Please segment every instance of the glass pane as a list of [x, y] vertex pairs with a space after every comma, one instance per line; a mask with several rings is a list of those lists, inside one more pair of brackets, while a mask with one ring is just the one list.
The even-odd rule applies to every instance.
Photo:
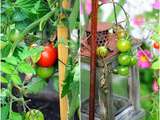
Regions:
[[126, 107], [129, 105], [129, 94], [128, 81], [128, 77], [118, 75], [114, 74], [112, 76], [112, 84], [113, 100], [113, 110], [114, 114], [116, 114], [120, 112]]

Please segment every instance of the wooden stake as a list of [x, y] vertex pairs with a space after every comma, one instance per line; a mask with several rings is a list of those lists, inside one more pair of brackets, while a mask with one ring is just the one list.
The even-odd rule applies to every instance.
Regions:
[[91, 61], [90, 66], [90, 92], [89, 107], [89, 120], [94, 120], [95, 106], [95, 85], [96, 81], [95, 83], [96, 79], [96, 48], [97, 32], [97, 16], [98, 4], [98, 0], [92, 0], [92, 9], [91, 24], [91, 39], [92, 37], [91, 42], [91, 59], [90, 63]]
[[[63, 82], [65, 78], [65, 65], [63, 65], [67, 63], [68, 53], [68, 48], [63, 44], [59, 43], [58, 46], [58, 57], [60, 61], [61, 61], [63, 62], [59, 62], [59, 99], [60, 103], [59, 101], [60, 105], [60, 119], [63, 120], [68, 120], [68, 101], [67, 96], [65, 96], [62, 98], [61, 99], [62, 88]], [[67, 39], [68, 39], [69, 32], [68, 28], [64, 25], [58, 25], [57, 28], [57, 32], [58, 42], [62, 42], [63, 39], [65, 43], [67, 43]], [[69, 4], [68, 0], [63, 0], [62, 7], [65, 8], [69, 8], [70, 5]]]

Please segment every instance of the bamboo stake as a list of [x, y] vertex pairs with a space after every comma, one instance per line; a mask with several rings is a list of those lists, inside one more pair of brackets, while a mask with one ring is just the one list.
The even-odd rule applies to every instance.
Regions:
[[[68, 120], [68, 101], [67, 96], [65, 96], [62, 98], [61, 99], [62, 88], [63, 82], [65, 78], [65, 65], [63, 65], [67, 63], [68, 53], [68, 48], [63, 44], [61, 44], [61, 42], [63, 39], [66, 44], [67, 42], [69, 32], [68, 28], [64, 25], [58, 25], [57, 28], [57, 35], [59, 44], [58, 45], [58, 57], [60, 61], [61, 61], [63, 62], [59, 62], [59, 95], [60, 111], [60, 119], [63, 120]], [[62, 5], [63, 8], [69, 8], [70, 5], [69, 4], [68, 0], [63, 0]]]
[[92, 9], [91, 24], [91, 56], [90, 71], [90, 92], [89, 107], [89, 120], [94, 120], [95, 106], [95, 85], [96, 81], [95, 83], [96, 79], [96, 51], [95, 47], [96, 48], [97, 32], [97, 20], [98, 4], [98, 0], [92, 0]]

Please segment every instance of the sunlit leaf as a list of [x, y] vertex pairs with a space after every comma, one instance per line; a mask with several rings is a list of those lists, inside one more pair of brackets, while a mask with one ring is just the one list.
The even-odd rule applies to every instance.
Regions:
[[11, 118], [10, 116], [11, 119], [9, 120], [23, 120], [22, 117], [23, 116], [19, 113], [15, 112], [11, 112]]
[[7, 63], [1, 62], [1, 71], [8, 74], [12, 74], [16, 71], [15, 70], [14, 66], [11, 65]]
[[6, 105], [2, 107], [1, 107], [0, 111], [1, 115], [1, 120], [7, 120], [7, 119], [9, 112], [9, 105], [8, 104]]
[[27, 74], [30, 73], [35, 74], [35, 70], [34, 69], [31, 65], [31, 64], [24, 62], [23, 62], [19, 64], [17, 69], [18, 69], [19, 72]]
[[12, 80], [12, 82], [16, 85], [21, 85], [22, 83], [22, 82], [18, 74], [17, 75], [15, 74], [11, 75], [10, 76], [10, 80]]
[[0, 82], [3, 83], [8, 83], [8, 80], [2, 76], [0, 76]]
[[19, 61], [19, 59], [13, 56], [8, 57], [2, 59], [4, 60], [8, 63], [15, 65], [17, 65]]

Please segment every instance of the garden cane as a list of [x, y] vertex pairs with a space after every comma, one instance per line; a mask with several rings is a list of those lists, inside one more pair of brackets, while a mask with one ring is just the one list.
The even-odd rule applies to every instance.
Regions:
[[94, 120], [95, 104], [95, 89], [96, 73], [96, 48], [95, 50], [96, 46], [97, 32], [97, 16], [98, 4], [98, 0], [93, 0], [92, 3], [92, 10], [91, 25], [91, 39], [92, 37], [91, 42], [91, 59], [90, 63], [91, 61], [90, 66], [90, 92], [89, 107], [89, 120]]

